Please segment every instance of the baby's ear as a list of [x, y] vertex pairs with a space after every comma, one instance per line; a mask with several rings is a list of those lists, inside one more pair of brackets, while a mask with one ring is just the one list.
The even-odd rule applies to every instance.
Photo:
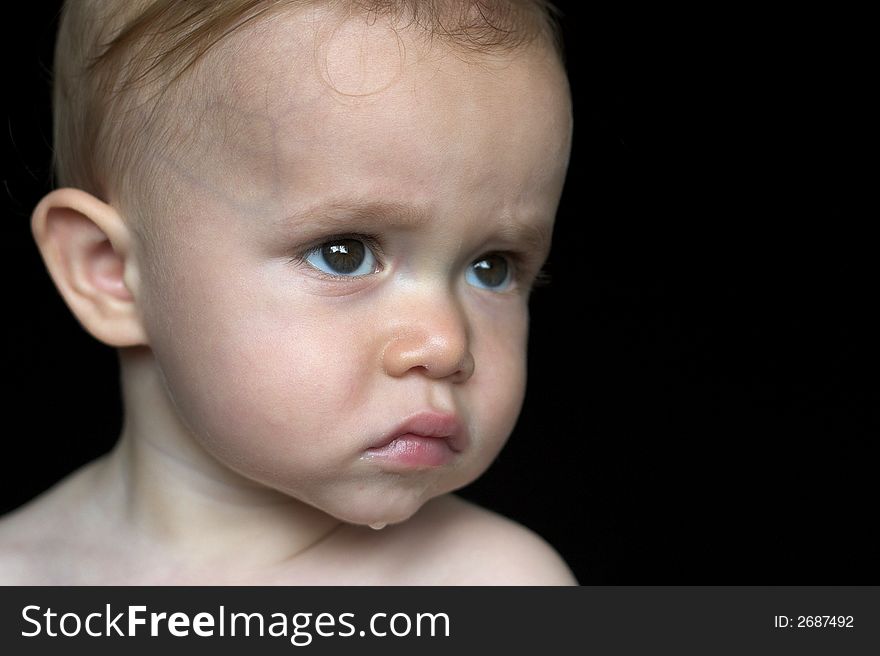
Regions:
[[62, 296], [81, 325], [98, 340], [115, 348], [147, 344], [147, 340], [136, 304], [138, 272], [132, 247], [132, 233], [114, 208], [88, 193], [78, 189], [60, 188], [46, 195], [35, 208], [31, 221], [32, 233], [50, 275]]

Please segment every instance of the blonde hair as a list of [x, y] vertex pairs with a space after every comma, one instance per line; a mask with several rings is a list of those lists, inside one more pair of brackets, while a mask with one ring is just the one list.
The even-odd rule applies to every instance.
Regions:
[[[547, 0], [323, 0], [79, 0], [66, 0], [62, 13], [55, 52], [54, 79], [54, 151], [53, 168], [57, 185], [78, 187], [108, 202], [114, 200], [140, 214], [145, 193], [151, 200], [163, 194], [154, 184], [158, 177], [146, 149], [169, 148], [180, 141], [185, 117], [174, 115], [174, 103], [167, 102], [168, 91], [187, 77], [208, 52], [234, 32], [282, 9], [327, 3], [344, 10], [391, 17], [396, 25], [421, 27], [429, 38], [437, 38], [464, 51], [483, 52], [513, 50], [540, 38], [562, 56], [562, 48], [556, 23], [557, 10]], [[143, 237], [152, 230], [132, 216], [132, 228], [144, 228]]]

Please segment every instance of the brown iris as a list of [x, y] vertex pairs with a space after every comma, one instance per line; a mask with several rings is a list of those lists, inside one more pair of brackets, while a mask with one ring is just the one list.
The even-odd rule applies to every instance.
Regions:
[[362, 264], [365, 258], [365, 246], [361, 241], [353, 239], [343, 239], [329, 242], [322, 247], [321, 254], [324, 260], [335, 273], [344, 274], [349, 274], [357, 270]]
[[479, 282], [488, 288], [496, 288], [504, 285], [508, 277], [508, 265], [507, 261], [503, 256], [496, 254], [490, 254], [474, 262], [472, 265], [473, 272]]

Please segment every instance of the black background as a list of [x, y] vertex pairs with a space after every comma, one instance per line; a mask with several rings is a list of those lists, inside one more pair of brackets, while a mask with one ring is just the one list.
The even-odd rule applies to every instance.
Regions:
[[[522, 522], [554, 544], [583, 584], [878, 584], [875, 462], [877, 341], [875, 247], [876, 204], [866, 200], [869, 168], [877, 169], [868, 141], [866, 90], [877, 81], [862, 70], [868, 48], [858, 29], [866, 17], [803, 13], [776, 16], [743, 8], [671, 12], [666, 7], [609, 9], [595, 3], [560, 2], [575, 109], [574, 151], [548, 267], [554, 282], [533, 294], [529, 392], [520, 423], [497, 463], [462, 495]], [[58, 296], [30, 236], [29, 212], [50, 187], [50, 65], [58, 2], [20, 3], [18, 19], [2, 22], [4, 53], [2, 240], [5, 289], [3, 326], [4, 412], [0, 512], [14, 508], [112, 445], [121, 423], [115, 352], [86, 334]]]

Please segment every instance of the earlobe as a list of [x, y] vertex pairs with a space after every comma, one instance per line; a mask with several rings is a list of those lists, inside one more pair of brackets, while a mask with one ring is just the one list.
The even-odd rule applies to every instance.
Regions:
[[138, 272], [131, 241], [133, 234], [114, 208], [88, 193], [78, 189], [63, 188], [52, 191], [42, 199], [33, 212], [31, 223], [32, 233], [49, 273], [62, 296], [81, 325], [98, 340], [115, 347], [145, 345], [147, 341], [138, 310]]

